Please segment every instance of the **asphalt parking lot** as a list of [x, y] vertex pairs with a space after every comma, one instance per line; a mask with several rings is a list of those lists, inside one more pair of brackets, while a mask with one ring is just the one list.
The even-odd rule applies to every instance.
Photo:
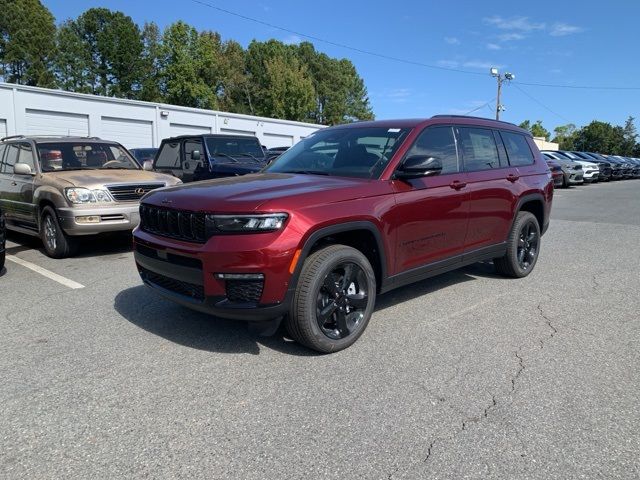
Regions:
[[278, 335], [264, 339], [250, 332], [244, 324], [207, 317], [162, 300], [140, 284], [127, 238], [115, 237], [86, 244], [80, 257], [53, 261], [40, 251], [38, 242], [15, 234], [9, 236], [7, 270], [0, 280], [0, 405], [0, 478], [333, 478], [337, 479], [462, 478], [556, 479], [640, 477], [640, 254], [640, 182], [626, 181], [556, 191], [551, 224], [534, 274], [520, 281], [494, 276], [491, 264], [480, 264], [379, 296], [376, 313], [363, 337], [353, 347], [333, 355], [318, 355]]

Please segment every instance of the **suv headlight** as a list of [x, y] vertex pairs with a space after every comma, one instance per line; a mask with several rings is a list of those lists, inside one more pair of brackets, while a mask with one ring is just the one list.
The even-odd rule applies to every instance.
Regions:
[[97, 203], [103, 203], [114, 202], [108, 191], [104, 190], [92, 190], [84, 188], [65, 188], [65, 197], [72, 203], [76, 204]]
[[206, 219], [208, 231], [216, 231], [228, 233], [257, 232], [270, 232], [280, 230], [289, 216], [285, 213], [275, 213], [271, 214], [241, 215], [207, 215]]

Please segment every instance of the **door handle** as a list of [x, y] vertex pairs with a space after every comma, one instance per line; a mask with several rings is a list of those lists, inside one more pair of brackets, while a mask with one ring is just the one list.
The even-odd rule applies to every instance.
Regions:
[[505, 178], [508, 180], [513, 183], [519, 179], [519, 176], [514, 174], [510, 174]]
[[464, 182], [457, 180], [455, 180], [450, 183], [450, 188], [457, 190], [459, 190], [467, 186], [466, 182]]
[[13, 181], [11, 183], [12, 186], [17, 186], [17, 182]]

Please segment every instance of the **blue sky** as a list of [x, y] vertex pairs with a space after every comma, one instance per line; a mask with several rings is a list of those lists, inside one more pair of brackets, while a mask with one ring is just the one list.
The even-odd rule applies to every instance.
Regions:
[[[496, 83], [488, 72], [490, 65], [514, 73], [517, 81], [529, 83], [631, 87], [640, 87], [640, 63], [638, 59], [637, 20], [640, 16], [640, 2], [617, 0], [597, 4], [593, 1], [567, 2], [541, 0], [536, 2], [474, 1], [339, 1], [309, 2], [278, 0], [201, 0], [209, 3], [292, 30], [383, 55], [421, 63], [482, 73], [487, 75], [463, 74], [389, 60], [314, 41], [316, 48], [332, 56], [349, 58], [363, 77], [377, 118], [424, 117], [439, 113], [463, 114], [481, 106], [473, 115], [494, 116]], [[640, 90], [590, 90], [508, 85], [504, 90], [503, 104], [507, 107], [501, 118], [516, 123], [525, 119], [542, 120], [547, 129], [570, 122], [581, 126], [595, 119], [622, 124], [629, 114], [640, 118]], [[188, 0], [172, 1], [132, 0], [43, 0], [59, 22], [78, 15], [94, 5], [123, 11], [139, 23], [152, 20], [163, 27], [180, 18], [199, 29], [217, 30], [226, 39], [235, 39], [245, 46], [253, 39], [263, 40], [274, 38], [289, 42], [300, 42], [303, 37], [226, 14]]]

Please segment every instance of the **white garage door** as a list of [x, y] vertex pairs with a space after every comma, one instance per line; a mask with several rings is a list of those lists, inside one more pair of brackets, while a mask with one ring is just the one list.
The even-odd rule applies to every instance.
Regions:
[[287, 135], [267, 133], [264, 133], [263, 137], [265, 145], [269, 148], [278, 147], [289, 147], [293, 146], [293, 136]]
[[221, 134], [245, 135], [250, 136], [255, 136], [256, 131], [255, 133], [254, 131], [242, 130], [235, 129], [221, 128], [220, 131]]
[[102, 125], [101, 138], [118, 142], [129, 148], [153, 147], [153, 129], [152, 122], [120, 118], [106, 117], [102, 117]]
[[181, 124], [171, 123], [170, 126], [170, 135], [173, 137], [183, 135], [211, 134], [211, 131], [210, 127]]
[[0, 138], [6, 137], [7, 135], [7, 121], [4, 119], [0, 119]]
[[25, 134], [30, 135], [56, 135], [85, 136], [89, 136], [88, 115], [28, 109], [25, 112]]

